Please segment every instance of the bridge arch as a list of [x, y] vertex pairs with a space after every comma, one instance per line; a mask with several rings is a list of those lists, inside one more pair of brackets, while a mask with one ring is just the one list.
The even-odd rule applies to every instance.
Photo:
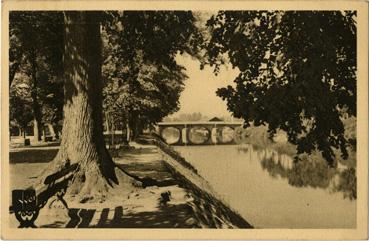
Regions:
[[160, 136], [169, 144], [178, 144], [182, 142], [182, 128], [180, 128], [173, 126], [169, 126], [167, 127], [163, 127], [160, 132]]
[[211, 137], [211, 130], [205, 126], [200, 125], [198, 126], [192, 126], [188, 127], [187, 138], [188, 145], [189, 144], [198, 144], [196, 145], [206, 144], [208, 143]]
[[[235, 128], [230, 126], [224, 125], [225, 126], [216, 127], [220, 130], [218, 131], [219, 135], [217, 139], [217, 142], [220, 144], [229, 144], [235, 141]], [[231, 137], [227, 140], [226, 138], [224, 141], [224, 137], [228, 135], [229, 136]], [[232, 133], [231, 134], [223, 133], [228, 130], [228, 132], [232, 131]]]

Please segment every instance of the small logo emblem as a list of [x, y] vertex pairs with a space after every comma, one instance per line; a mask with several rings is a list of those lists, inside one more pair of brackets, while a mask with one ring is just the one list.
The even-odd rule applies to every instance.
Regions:
[[26, 190], [13, 190], [12, 193], [12, 207], [16, 217], [20, 224], [19, 228], [26, 228], [30, 227], [32, 228], [36, 228], [36, 226], [33, 222], [37, 219], [39, 212], [39, 210], [37, 206], [36, 193], [34, 189], [28, 189]]

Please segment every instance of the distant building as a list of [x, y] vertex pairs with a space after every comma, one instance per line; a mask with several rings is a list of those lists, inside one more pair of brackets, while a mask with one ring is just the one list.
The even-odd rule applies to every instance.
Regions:
[[208, 121], [213, 122], [219, 122], [224, 120], [217, 117], [214, 117]]

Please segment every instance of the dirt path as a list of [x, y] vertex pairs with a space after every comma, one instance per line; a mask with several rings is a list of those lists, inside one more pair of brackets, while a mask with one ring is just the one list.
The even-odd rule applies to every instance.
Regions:
[[[38, 218], [35, 223], [38, 227], [51, 228], [165, 228], [228, 228], [236, 226], [227, 220], [222, 220], [222, 215], [215, 215], [217, 207], [209, 205], [205, 200], [183, 183], [183, 179], [176, 178], [168, 164], [164, 161], [157, 147], [148, 145], [140, 145], [136, 144], [135, 149], [118, 152], [114, 159], [119, 167], [124, 168], [127, 172], [140, 178], [150, 178], [155, 184], [132, 192], [126, 197], [120, 196], [117, 192], [117, 200], [112, 201], [108, 200], [101, 204], [75, 203], [68, 203], [69, 211], [57, 200], [50, 199], [48, 204], [41, 210]], [[49, 148], [34, 150], [29, 149], [10, 154], [11, 189], [28, 187], [39, 173], [55, 155], [54, 150]], [[18, 223], [11, 213], [11, 225], [16, 228]], [[209, 212], [203, 209], [211, 208]]]

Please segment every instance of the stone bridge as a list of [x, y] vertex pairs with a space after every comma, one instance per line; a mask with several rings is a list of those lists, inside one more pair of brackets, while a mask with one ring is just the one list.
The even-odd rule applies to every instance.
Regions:
[[161, 122], [157, 124], [157, 128], [156, 130], [159, 135], [166, 140], [167, 143], [171, 145], [201, 145], [224, 144], [235, 144], [234, 132], [235, 128], [243, 126], [243, 122], [237, 122], [209, 121], [207, 122]]

